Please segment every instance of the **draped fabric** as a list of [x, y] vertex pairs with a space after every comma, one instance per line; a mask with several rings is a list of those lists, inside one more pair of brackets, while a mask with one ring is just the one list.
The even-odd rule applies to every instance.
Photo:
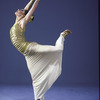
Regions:
[[[15, 25], [12, 30], [13, 30], [15, 31], [11, 32], [11, 38], [13, 44], [15, 43], [16, 45], [14, 45], [25, 57], [27, 65], [28, 68], [31, 75], [33, 88], [34, 88], [34, 92], [35, 100], [40, 99], [44, 100], [43, 99], [44, 95], [49, 88], [50, 88], [60, 75], [61, 74], [62, 66], [61, 68], [62, 62], [62, 57], [64, 41], [64, 38], [61, 34], [60, 36], [56, 42], [55, 46], [47, 45], [41, 45], [35, 42], [30, 42], [30, 43], [25, 41], [25, 38], [23, 34], [22, 40], [21, 42], [25, 43], [23, 46], [22, 43], [18, 42], [16, 42], [20, 40], [13, 40], [12, 37], [13, 35], [12, 34], [16, 34], [16, 38], [18, 33], [19, 34], [22, 32], [16, 27], [20, 27]], [[19, 46], [15, 46], [18, 44], [16, 43], [20, 43], [17, 45], [21, 45]], [[16, 32], [18, 31], [19, 33]], [[21, 49], [18, 48], [20, 47]], [[13, 42], [14, 41], [14, 43]]]

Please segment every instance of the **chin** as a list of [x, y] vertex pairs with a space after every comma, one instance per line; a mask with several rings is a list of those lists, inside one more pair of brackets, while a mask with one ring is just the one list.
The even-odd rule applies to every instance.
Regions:
[[16, 11], [15, 14], [16, 16]]

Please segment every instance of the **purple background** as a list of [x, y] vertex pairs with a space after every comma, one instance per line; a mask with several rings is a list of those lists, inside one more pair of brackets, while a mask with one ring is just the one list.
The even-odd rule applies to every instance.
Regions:
[[[41, 44], [47, 44], [54, 45], [60, 33], [66, 29], [70, 29], [72, 32], [72, 34], [66, 37], [64, 50], [63, 55], [63, 60], [62, 73], [60, 77], [58, 79], [55, 84], [57, 85], [60, 84], [75, 84], [98, 85], [99, 77], [99, 45], [98, 40], [99, 42], [98, 25], [98, 0], [40, 0], [40, 1], [39, 5], [34, 14], [35, 17], [34, 22], [28, 24], [26, 28], [25, 36], [27, 41], [35, 41]], [[24, 8], [24, 7], [28, 2], [30, 0], [11, 0], [7, 1], [3, 0], [0, 0], [0, 84], [11, 84], [9, 85], [15, 84], [22, 85], [20, 84], [31, 85], [31, 78], [23, 55], [17, 51], [13, 45], [11, 44], [9, 32], [10, 28], [11, 28], [15, 21], [15, 17], [14, 12], [18, 9]]]

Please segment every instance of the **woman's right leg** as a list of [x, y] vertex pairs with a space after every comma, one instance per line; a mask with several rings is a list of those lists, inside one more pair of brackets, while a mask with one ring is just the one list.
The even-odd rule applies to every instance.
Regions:
[[35, 42], [31, 42], [28, 47], [26, 51], [27, 54], [29, 52], [30, 53], [34, 52], [32, 53], [37, 52], [41, 52], [39, 53], [46, 52], [51, 52], [60, 51], [61, 50], [62, 52], [64, 43], [64, 37], [68, 35], [68, 34], [72, 32], [70, 30], [66, 30], [60, 34], [60, 36], [57, 40], [55, 46], [47, 45], [41, 45]]
[[33, 42], [30, 43], [27, 47], [25, 53], [25, 54], [29, 53], [28, 54], [30, 53], [31, 54], [35, 52], [41, 53], [46, 52], [54, 52], [62, 50], [61, 51], [63, 50], [64, 38], [63, 36], [60, 36], [57, 41], [55, 46], [49, 45], [41, 45], [37, 43]]

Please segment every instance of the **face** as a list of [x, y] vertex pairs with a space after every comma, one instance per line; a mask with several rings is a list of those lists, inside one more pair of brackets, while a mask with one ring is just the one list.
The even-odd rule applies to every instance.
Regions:
[[25, 16], [24, 12], [25, 14], [25, 10], [23, 9], [18, 9], [15, 13], [16, 16], [20, 17], [21, 16]]

